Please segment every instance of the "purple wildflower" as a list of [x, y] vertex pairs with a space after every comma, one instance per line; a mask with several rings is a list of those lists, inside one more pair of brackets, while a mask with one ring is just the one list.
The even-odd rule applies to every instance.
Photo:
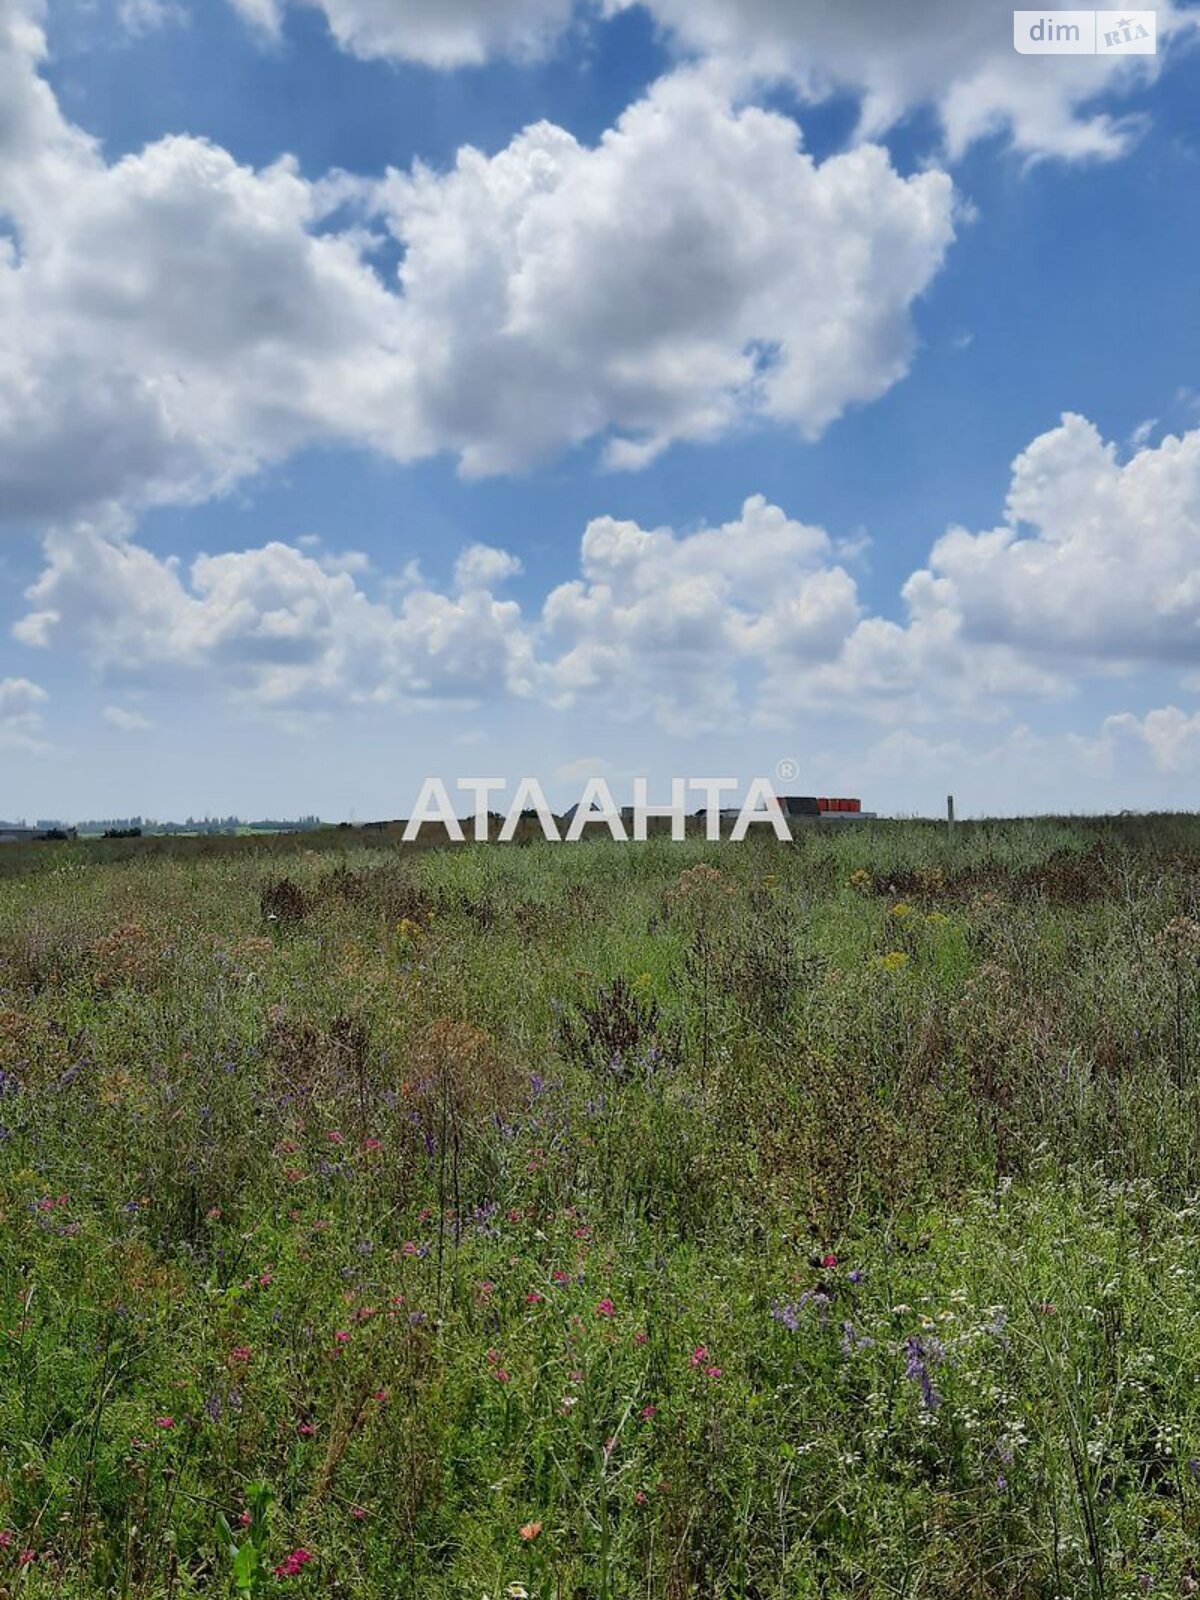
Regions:
[[943, 1358], [942, 1348], [935, 1339], [927, 1345], [916, 1335], [907, 1337], [905, 1343], [907, 1358], [905, 1377], [920, 1384], [922, 1404], [926, 1410], [936, 1409], [941, 1403], [942, 1398], [934, 1386], [929, 1371], [929, 1363], [935, 1364]]
[[841, 1348], [843, 1355], [849, 1356], [859, 1350], [866, 1349], [872, 1347], [874, 1342], [870, 1337], [859, 1333], [850, 1320], [843, 1322]]

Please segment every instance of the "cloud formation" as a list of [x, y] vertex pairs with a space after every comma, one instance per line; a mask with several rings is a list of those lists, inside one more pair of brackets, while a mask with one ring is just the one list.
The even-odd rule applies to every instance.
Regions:
[[0, 678], [0, 748], [16, 749], [32, 752], [43, 748], [39, 737], [43, 724], [42, 710], [49, 697], [42, 687], [26, 678]]
[[527, 693], [527, 639], [515, 604], [497, 599], [477, 581], [481, 570], [496, 584], [507, 571], [474, 546], [450, 595], [414, 586], [395, 608], [368, 598], [352, 574], [282, 543], [214, 557], [200, 556], [185, 570], [174, 560], [162, 561], [140, 545], [87, 528], [76, 528], [47, 538], [48, 565], [29, 593], [33, 608], [14, 630], [19, 641], [38, 648], [69, 639], [106, 680], [179, 687], [202, 681], [270, 709], [444, 699]]
[[[338, 46], [363, 57], [382, 57], [444, 68], [479, 65], [495, 57], [526, 58], [544, 53], [563, 38], [573, 17], [586, 24], [631, 9], [645, 9], [679, 51], [733, 67], [744, 79], [787, 79], [810, 101], [847, 91], [861, 100], [860, 137], [876, 138], [918, 108], [931, 107], [940, 123], [948, 155], [955, 160], [976, 140], [999, 133], [1025, 154], [1073, 159], [1118, 157], [1127, 150], [1139, 124], [1093, 104], [1104, 93], [1117, 97], [1155, 78], [1161, 65], [1154, 56], [1101, 62], [1095, 58], [1017, 56], [1012, 47], [1012, 7], [997, 0], [927, 0], [919, 6], [898, 6], [890, 0], [367, 0], [365, 0], [291, 0], [323, 11]], [[1160, 50], [1194, 33], [1198, 19], [1194, 9], [1168, 2], [1158, 6]], [[276, 35], [282, 27], [287, 0], [232, 0], [253, 21]]]
[[1123, 713], [1107, 718], [1102, 729], [1101, 744], [1109, 752], [1134, 750], [1149, 753], [1156, 769], [1161, 773], [1180, 774], [1195, 770], [1200, 763], [1200, 712], [1187, 712], [1174, 705], [1153, 709], [1141, 716], [1131, 713]]
[[[848, 91], [860, 96], [860, 137], [877, 138], [918, 107], [933, 107], [940, 122], [948, 156], [957, 160], [974, 141], [995, 134], [1005, 134], [1015, 148], [1034, 157], [1111, 158], [1125, 153], [1138, 124], [1093, 105], [1102, 94], [1118, 95], [1155, 78], [1162, 58], [1026, 57], [1013, 51], [1012, 6], [1000, 0], [927, 0], [919, 6], [900, 6], [886, 0], [609, 0], [610, 11], [644, 3], [662, 26], [685, 48], [749, 67], [762, 76], [790, 79], [807, 99]], [[1168, 2], [1157, 8], [1160, 50], [1195, 32], [1197, 13]]]
[[965, 638], [983, 643], [1002, 642], [1047, 658], [1200, 668], [1200, 430], [1164, 438], [1157, 447], [1141, 446], [1126, 461], [1085, 417], [1067, 413], [1059, 426], [1038, 438], [1016, 459], [1003, 523], [981, 534], [953, 528], [933, 546], [928, 569], [915, 574], [904, 591], [915, 615], [952, 612]]
[[466, 148], [450, 173], [391, 173], [379, 196], [389, 226], [406, 250], [401, 279], [415, 373], [415, 411], [436, 439], [456, 450], [471, 473], [513, 469], [566, 444], [610, 433], [610, 464], [640, 467], [676, 440], [712, 440], [758, 417], [788, 424], [815, 438], [851, 404], [877, 398], [905, 374], [914, 351], [910, 307], [933, 280], [953, 235], [953, 189], [936, 170], [901, 180], [880, 147], [866, 146], [818, 165], [798, 147], [799, 130], [788, 118], [751, 107], [735, 108], [705, 74], [686, 72], [660, 81], [592, 148], [546, 122], [528, 129], [492, 159]]
[[[1066, 697], [1087, 674], [1110, 680], [1139, 671], [1173, 671], [1185, 690], [1200, 671], [1200, 430], [1141, 446], [1125, 461], [1085, 418], [1069, 415], [1017, 456], [1003, 522], [979, 534], [954, 528], [933, 544], [928, 564], [904, 584], [901, 621], [870, 611], [860, 592], [851, 556], [822, 529], [793, 519], [758, 495], [730, 522], [683, 533], [599, 516], [581, 537], [578, 577], [521, 603], [496, 592], [521, 577], [520, 563], [507, 552], [476, 544], [464, 549], [444, 592], [410, 569], [397, 600], [372, 595], [358, 561], [320, 557], [283, 544], [196, 560], [188, 569], [93, 527], [55, 533], [16, 635], [28, 645], [80, 647], [100, 673], [121, 681], [213, 680], [266, 708], [524, 699], [562, 710], [589, 708], [616, 719], [649, 719], [676, 732], [716, 729], [750, 717], [769, 724], [812, 713], [893, 723], [1002, 719], [1017, 703]], [[1140, 736], [1159, 753], [1194, 736], [1165, 714], [1140, 725]]]
[[802, 525], [758, 495], [747, 501], [738, 520], [682, 536], [604, 517], [591, 522], [582, 539], [579, 579], [556, 588], [546, 599], [542, 614], [542, 647], [550, 662], [544, 681], [545, 694], [560, 707], [598, 701], [625, 715], [649, 715], [674, 730], [719, 726], [742, 710], [741, 674], [748, 668], [778, 661], [797, 671], [837, 651], [861, 614], [856, 585], [823, 529]]
[[[324, 12], [330, 31], [340, 47], [360, 57], [411, 61], [439, 69], [479, 65], [496, 56], [530, 60], [546, 53], [569, 22], [574, 0], [301, 0]], [[233, 5], [255, 26], [274, 38], [282, 30], [286, 0], [232, 0]]]
[[[0, 231], [0, 506], [16, 524], [128, 514], [150, 505], [199, 500], [312, 443], [364, 445], [400, 462], [452, 451], [469, 473], [514, 470], [593, 438], [606, 439], [612, 465], [639, 467], [676, 440], [710, 440], [761, 419], [816, 437], [850, 405], [877, 397], [905, 375], [915, 347], [910, 308], [934, 278], [953, 235], [953, 188], [941, 172], [899, 177], [881, 148], [866, 146], [818, 165], [799, 148], [799, 130], [787, 117], [737, 105], [704, 73], [684, 72], [659, 82], [592, 148], [548, 123], [529, 128], [493, 157], [465, 148], [450, 172], [391, 172], [382, 184], [340, 175], [310, 183], [290, 158], [253, 170], [205, 140], [171, 136], [110, 164], [90, 137], [66, 121], [39, 70], [45, 50], [36, 0], [0, 0]], [[404, 252], [390, 282], [375, 267], [384, 228]]]

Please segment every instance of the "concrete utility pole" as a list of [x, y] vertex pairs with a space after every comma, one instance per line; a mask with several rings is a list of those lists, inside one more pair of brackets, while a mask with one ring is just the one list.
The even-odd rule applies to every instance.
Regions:
[[953, 794], [947, 797], [947, 830], [949, 839], [953, 839], [955, 822], [955, 806]]

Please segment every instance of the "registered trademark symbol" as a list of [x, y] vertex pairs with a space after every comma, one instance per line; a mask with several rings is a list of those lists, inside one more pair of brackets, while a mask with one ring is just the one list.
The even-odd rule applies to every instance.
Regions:
[[778, 762], [776, 769], [776, 777], [783, 781], [793, 781], [799, 774], [799, 765], [797, 761], [791, 758], [784, 758]]

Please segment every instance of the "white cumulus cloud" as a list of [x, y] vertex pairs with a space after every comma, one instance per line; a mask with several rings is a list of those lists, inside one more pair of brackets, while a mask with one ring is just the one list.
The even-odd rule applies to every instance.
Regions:
[[[1156, 78], [1162, 57], [1113, 58], [1020, 56], [1013, 48], [1013, 8], [999, 0], [931, 0], [903, 7], [892, 0], [491, 0], [290, 0], [323, 11], [336, 43], [357, 55], [402, 60], [443, 68], [477, 65], [496, 57], [528, 57], [544, 53], [565, 37], [573, 17], [585, 25], [627, 9], [645, 9], [679, 50], [722, 63], [747, 79], [787, 79], [812, 101], [845, 91], [860, 97], [860, 135], [875, 138], [920, 107], [931, 107], [940, 121], [948, 154], [955, 158], [977, 139], [1000, 133], [1025, 154], [1073, 159], [1115, 157], [1127, 150], [1139, 122], [1095, 103], [1106, 94], [1113, 99]], [[1157, 8], [1160, 53], [1187, 40], [1197, 26], [1197, 10], [1168, 0]], [[232, 0], [249, 19], [272, 34], [280, 31], [287, 0]]]
[[[1020, 55], [1013, 48], [1013, 7], [1000, 0], [925, 0], [921, 5], [896, 5], [890, 0], [644, 0], [651, 13], [683, 46], [763, 74], [791, 79], [807, 97], [818, 99], [838, 90], [858, 93], [861, 103], [860, 135], [877, 137], [918, 107], [931, 106], [939, 116], [949, 154], [956, 158], [976, 139], [1000, 132], [1029, 155], [1109, 158], [1124, 153], [1136, 125], [1094, 105], [1099, 96], [1140, 86], [1157, 76], [1162, 57], [1042, 57]], [[1168, 2], [1157, 8], [1160, 51], [1193, 33], [1198, 13]], [[609, 0], [609, 10], [625, 9], [641, 0]]]
[[460, 454], [467, 471], [486, 472], [521, 466], [542, 453], [610, 432], [609, 460], [616, 466], [639, 466], [676, 440], [711, 440], [758, 417], [788, 424], [815, 438], [850, 405], [878, 397], [905, 374], [914, 351], [911, 305], [932, 282], [954, 233], [951, 180], [935, 170], [902, 180], [881, 148], [870, 145], [817, 164], [798, 147], [798, 127], [784, 116], [751, 107], [736, 108], [703, 73], [685, 72], [661, 81], [592, 148], [548, 123], [529, 128], [494, 158], [466, 148], [450, 173], [391, 173], [380, 202], [406, 253], [400, 275], [413, 343], [417, 411], [435, 436]]
[[1200, 668], [1200, 429], [1140, 447], [1127, 459], [1083, 416], [1067, 413], [1059, 426], [1038, 437], [1015, 461], [1004, 522], [980, 534], [954, 528], [934, 545], [928, 568], [910, 578], [906, 594], [919, 615], [948, 611], [958, 618], [965, 637], [982, 642], [1003, 642], [1046, 657]]
[[764, 692], [764, 703], [777, 714], [848, 699], [882, 714], [936, 717], [951, 709], [965, 715], [995, 715], [1016, 697], [1066, 697], [1090, 676], [1112, 679], [1142, 670], [1174, 671], [1187, 689], [1200, 683], [1200, 429], [1137, 448], [1126, 460], [1086, 417], [1067, 413], [1059, 425], [1034, 440], [1015, 460], [1003, 521], [981, 533], [953, 527], [933, 544], [927, 566], [911, 575], [901, 590], [906, 612], [903, 621], [868, 615], [848, 634], [838, 655], [814, 673], [777, 675]]
[[493, 592], [519, 574], [520, 564], [505, 551], [477, 544], [464, 549], [445, 592], [410, 571], [403, 585], [380, 585], [389, 600], [370, 596], [356, 571], [285, 544], [198, 558], [187, 567], [97, 528], [80, 527], [47, 536], [47, 565], [28, 593], [30, 609], [14, 631], [28, 647], [80, 649], [104, 681], [178, 690], [216, 687], [265, 709], [473, 702], [501, 698], [535, 700], [560, 710], [588, 706], [619, 717], [651, 717], [676, 730], [714, 727], [735, 716], [766, 670], [803, 671], [836, 654], [862, 615], [856, 585], [824, 530], [796, 522], [760, 497], [750, 498], [735, 521], [682, 534], [602, 517], [587, 525], [580, 547], [580, 576], [526, 607]]
[[[540, 56], [549, 48], [570, 19], [573, 0], [298, 0], [321, 10], [338, 45], [356, 56], [410, 61], [441, 69], [477, 65], [497, 56], [528, 59]], [[286, 0], [233, 0], [233, 4], [251, 23], [273, 37], [280, 33]]]
[[596, 699], [625, 714], [653, 714], [662, 724], [678, 728], [713, 726], [740, 712], [742, 674], [784, 660], [795, 670], [837, 651], [861, 614], [854, 579], [834, 558], [833, 544], [822, 529], [797, 523], [759, 496], [747, 500], [739, 520], [682, 536], [608, 518], [593, 520], [581, 541], [581, 578], [556, 588], [545, 600], [542, 641], [548, 662], [544, 692], [562, 707]]
[[1131, 713], [1122, 713], [1106, 718], [1102, 732], [1102, 742], [1111, 749], [1128, 749], [1130, 745], [1149, 752], [1155, 767], [1161, 772], [1172, 774], [1194, 771], [1200, 759], [1200, 712], [1188, 712], [1173, 705], [1155, 709], [1141, 716]]
[[[1172, 677], [1185, 694], [1200, 684], [1200, 430], [1139, 448], [1126, 459], [1085, 418], [1069, 415], [1016, 457], [1004, 520], [980, 534], [954, 528], [933, 543], [927, 564], [903, 584], [899, 619], [867, 605], [853, 571], [854, 551], [755, 495], [731, 522], [682, 531], [601, 516], [582, 533], [577, 575], [544, 593], [498, 594], [522, 576], [511, 553], [480, 543], [465, 546], [444, 589], [430, 583], [411, 561], [396, 579], [356, 559], [282, 544], [198, 558], [185, 567], [105, 527], [81, 525], [46, 535], [46, 568], [28, 591], [29, 609], [13, 631], [28, 647], [80, 649], [105, 680], [148, 685], [213, 685], [265, 708], [466, 703], [512, 699], [619, 720], [648, 719], [676, 732], [849, 716], [943, 740], [930, 726], [1004, 723], [1018, 704], [1077, 696], [1089, 681], [1101, 686], [1116, 717], [1132, 717], [1117, 700], [1138, 673]], [[1165, 771], [1194, 740], [1197, 714], [1168, 708], [1124, 723]]]
[[[675, 440], [707, 440], [764, 419], [816, 436], [850, 405], [877, 397], [906, 374], [915, 347], [910, 308], [934, 278], [953, 233], [952, 183], [938, 171], [900, 178], [881, 149], [868, 145], [818, 165], [799, 148], [799, 128], [785, 116], [734, 104], [705, 73], [686, 71], [661, 81], [593, 147], [546, 123], [528, 129], [492, 157], [464, 148], [450, 172], [393, 172], [380, 184], [339, 174], [311, 183], [290, 158], [253, 170], [210, 142], [167, 136], [114, 163], [63, 115], [40, 72], [45, 48], [37, 0], [0, 0], [0, 361], [0, 516], [24, 524], [106, 516], [111, 524], [147, 505], [202, 499], [314, 442], [363, 444], [400, 461], [453, 451], [470, 473], [513, 469], [592, 438], [607, 438], [613, 464], [639, 466]], [[386, 281], [374, 268], [382, 228], [404, 249], [398, 276]]]
[[89, 527], [49, 535], [46, 568], [28, 594], [33, 608], [14, 631], [22, 643], [44, 648], [70, 641], [106, 679], [174, 687], [203, 681], [266, 707], [310, 706], [521, 695], [528, 687], [527, 649], [516, 604], [496, 600], [486, 588], [459, 582], [449, 594], [423, 587], [410, 590], [395, 609], [368, 598], [355, 575], [279, 542], [242, 552], [197, 557], [186, 569], [176, 560], [162, 560], [140, 545]]
[[42, 708], [50, 697], [41, 686], [25, 678], [8, 677], [0, 679], [0, 748], [12, 748], [32, 753], [44, 748], [39, 737], [43, 722]]

